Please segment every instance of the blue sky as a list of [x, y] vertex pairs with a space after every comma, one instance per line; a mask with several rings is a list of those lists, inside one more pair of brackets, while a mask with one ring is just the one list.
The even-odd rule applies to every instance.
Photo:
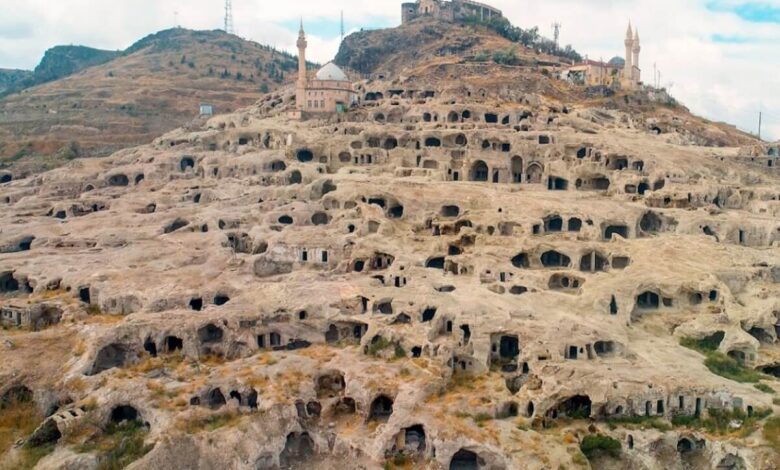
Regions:
[[731, 13], [748, 22], [761, 23], [773, 23], [780, 24], [780, 6], [774, 5], [770, 2], [733, 2], [718, 0], [714, 0], [706, 3], [706, 8], [711, 11]]
[[[654, 67], [661, 72], [661, 83], [697, 114], [738, 125], [743, 130], [756, 131], [759, 110], [764, 111], [764, 135], [780, 138], [780, 0], [743, 1], [734, 0], [548, 0], [541, 2], [510, 0], [483, 0], [501, 9], [514, 24], [523, 27], [539, 26], [542, 34], [551, 35], [550, 26], [555, 20], [563, 24], [562, 42], [572, 44], [582, 53], [596, 59], [623, 55], [623, 37], [629, 18], [639, 29], [643, 48], [640, 60], [645, 81], [652, 82]], [[123, 49], [147, 34], [177, 25], [194, 29], [214, 29], [222, 27], [224, 0], [113, 0], [107, 3], [88, 0], [0, 0], [0, 67], [29, 69], [35, 66], [47, 48], [59, 44], [81, 44], [107, 49]], [[285, 2], [266, 0], [233, 0], [236, 28], [242, 37], [294, 52], [299, 20], [303, 17], [309, 37], [308, 59], [325, 63], [336, 54], [339, 45], [340, 13], [343, 9], [348, 32], [362, 29], [394, 26], [400, 22], [400, 0], [297, 0]]]

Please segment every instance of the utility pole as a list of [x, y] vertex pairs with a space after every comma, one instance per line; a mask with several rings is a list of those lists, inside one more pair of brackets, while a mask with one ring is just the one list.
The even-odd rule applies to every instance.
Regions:
[[654, 73], [654, 86], [657, 90], [658, 89], [657, 74], [657, 65], [654, 61], [653, 67]]
[[760, 111], [759, 114], [758, 133], [758, 139], [761, 140], [762, 121], [762, 111]]
[[226, 0], [225, 5], [225, 10], [224, 29], [227, 34], [235, 34], [233, 17], [232, 4], [232, 0]]

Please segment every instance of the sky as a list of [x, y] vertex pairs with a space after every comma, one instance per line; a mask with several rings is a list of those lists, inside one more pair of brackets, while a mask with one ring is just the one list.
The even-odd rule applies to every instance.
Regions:
[[[653, 83], [654, 67], [661, 72], [661, 84], [695, 113], [714, 120], [727, 122], [754, 133], [758, 130], [759, 112], [763, 112], [762, 136], [771, 140], [780, 139], [780, 0], [481, 0], [501, 9], [513, 24], [524, 28], [538, 26], [544, 35], [552, 36], [552, 22], [562, 23], [561, 44], [571, 44], [582, 54], [592, 59], [608, 59], [624, 53], [623, 39], [629, 19], [639, 30], [642, 46], [640, 61], [644, 82]], [[77, 44], [112, 50], [124, 49], [145, 35], [177, 25], [193, 29], [217, 29], [223, 27], [225, 0], [115, 0], [100, 2], [88, 0], [0, 0], [0, 68], [34, 68], [47, 48], [62, 44]], [[309, 41], [308, 59], [324, 63], [333, 58], [340, 43], [340, 13], [343, 9], [347, 32], [394, 26], [400, 24], [400, 0], [232, 0], [236, 31], [239, 36], [295, 53], [295, 42], [300, 18], [305, 22]]]

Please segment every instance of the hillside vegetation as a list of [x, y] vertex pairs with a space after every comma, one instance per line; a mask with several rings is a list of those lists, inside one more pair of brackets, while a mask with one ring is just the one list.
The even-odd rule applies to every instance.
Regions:
[[75, 157], [107, 155], [119, 149], [143, 143], [196, 119], [200, 103], [212, 104], [218, 112], [229, 112], [253, 103], [264, 93], [273, 91], [293, 76], [298, 64], [295, 57], [220, 31], [194, 31], [176, 28], [147, 36], [120, 53], [108, 53], [87, 48], [69, 47], [51, 49], [35, 72], [34, 77], [54, 77], [72, 72], [69, 76], [27, 89], [0, 100], [0, 167], [10, 168], [20, 176], [53, 167]]

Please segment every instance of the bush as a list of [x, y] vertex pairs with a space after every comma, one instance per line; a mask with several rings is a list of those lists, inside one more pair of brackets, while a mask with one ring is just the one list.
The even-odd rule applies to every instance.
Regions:
[[644, 428], [652, 428], [663, 432], [671, 430], [670, 424], [662, 419], [652, 416], [628, 416], [630, 417], [611, 418], [607, 420], [607, 425], [614, 429], [616, 426], [625, 426], [633, 428], [635, 427]]
[[763, 383], [759, 383], [754, 385], [755, 388], [763, 392], [774, 395], [776, 393], [774, 389], [768, 385]]
[[744, 383], [756, 383], [764, 377], [759, 373], [754, 370], [744, 367], [735, 360], [719, 352], [712, 352], [707, 355], [704, 364], [712, 373], [734, 381]]
[[621, 451], [621, 443], [617, 440], [610, 437], [599, 434], [594, 435], [589, 435], [584, 438], [580, 445], [580, 449], [585, 456], [590, 460], [600, 455], [607, 455], [614, 458], [619, 458]]
[[399, 344], [395, 344], [394, 351], [394, 357], [397, 359], [401, 359], [406, 357], [406, 352], [404, 348]]
[[727, 409], [714, 409], [712, 408], [708, 410], [706, 417], [696, 416], [677, 416], [672, 419], [672, 424], [676, 427], [684, 427], [704, 429], [711, 434], [727, 435], [735, 431], [731, 426], [732, 421], [737, 421], [742, 423], [740, 427], [743, 433], [748, 433], [755, 429], [757, 422], [767, 417], [772, 413], [771, 409], [755, 409], [752, 416], [748, 416], [746, 412], [739, 408]]
[[512, 47], [507, 49], [496, 51], [493, 55], [493, 61], [498, 64], [507, 65], [517, 65], [518, 61], [516, 48]]
[[484, 51], [477, 53], [474, 59], [477, 62], [486, 62], [490, 59], [490, 55], [487, 51]]
[[117, 424], [113, 423], [107, 427], [104, 433], [93, 438], [75, 449], [81, 453], [99, 451], [98, 462], [98, 470], [120, 470], [147, 454], [154, 447], [150, 445], [144, 445], [144, 439], [148, 429], [138, 420], [121, 422]]
[[367, 353], [369, 355], [375, 357], [379, 356], [380, 352], [394, 345], [389, 341], [385, 339], [380, 337], [379, 339], [368, 346]]
[[72, 160], [77, 158], [81, 156], [82, 151], [80, 146], [78, 142], [74, 141], [70, 141], [70, 142], [60, 148], [57, 154], [58, 157], [63, 158], [67, 160]]
[[704, 354], [717, 351], [717, 350], [725, 336], [723, 332], [718, 332], [710, 336], [700, 339], [698, 339], [687, 337], [681, 339], [680, 344], [685, 347], [699, 352]]
[[724, 332], [718, 332], [710, 336], [701, 339], [689, 338], [683, 338], [679, 341], [682, 346], [696, 351], [702, 354], [706, 357], [704, 365], [713, 373], [731, 380], [743, 383], [755, 383], [764, 378], [762, 374], [742, 365], [734, 359], [719, 352], [717, 350], [724, 337]]

